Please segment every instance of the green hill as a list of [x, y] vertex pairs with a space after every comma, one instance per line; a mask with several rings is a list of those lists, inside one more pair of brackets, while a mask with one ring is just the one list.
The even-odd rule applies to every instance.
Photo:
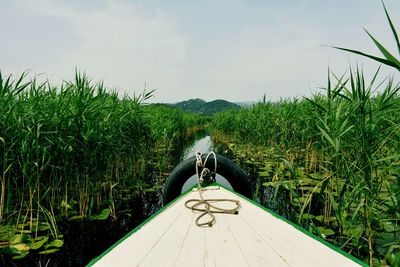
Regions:
[[198, 99], [192, 99], [174, 104], [174, 106], [175, 106], [185, 111], [202, 114], [203, 115], [212, 115], [216, 113], [224, 111], [228, 109], [238, 109], [242, 108], [238, 105], [225, 100], [220, 99], [208, 102], [205, 101], [197, 98]]

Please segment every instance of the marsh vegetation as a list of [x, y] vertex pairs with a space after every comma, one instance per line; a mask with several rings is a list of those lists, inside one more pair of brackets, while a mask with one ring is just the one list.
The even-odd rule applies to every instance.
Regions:
[[[129, 97], [106, 89], [102, 83], [94, 83], [84, 74], [77, 72], [74, 79], [57, 86], [35, 80], [27, 80], [25, 73], [16, 78], [0, 75], [0, 266], [83, 266], [160, 208], [162, 187], [168, 174], [179, 161], [185, 149], [207, 125], [215, 146], [219, 152], [235, 160], [249, 175], [255, 200], [336, 246], [371, 265], [385, 265], [400, 266], [400, 86], [392, 78], [380, 79], [378, 70], [373, 77], [364, 77], [362, 69], [353, 68], [340, 77], [328, 71], [328, 81], [323, 91], [308, 98], [293, 98], [272, 102], [265, 97], [250, 108], [235, 109], [215, 114], [212, 118], [184, 112], [170, 106], [145, 104], [153, 91]], [[363, 56], [399, 70], [400, 61], [367, 31], [383, 57], [374, 56], [352, 49], [336, 48]], [[390, 16], [384, 6], [385, 12], [399, 52], [400, 42]]]
[[[345, 76], [329, 78], [324, 94], [317, 94], [311, 98], [284, 100], [277, 102], [262, 101], [249, 109], [221, 113], [213, 117], [213, 135], [215, 143], [223, 146], [244, 168], [253, 173], [252, 180], [256, 193], [254, 197], [281, 214], [353, 255], [373, 264], [398, 264], [400, 256], [400, 237], [399, 233], [400, 213], [399, 205], [400, 195], [400, 108], [399, 85], [388, 79], [378, 83], [377, 73], [369, 82], [364, 77], [362, 71], [358, 69]], [[265, 190], [269, 193], [269, 201], [265, 201]]]
[[[149, 91], [132, 97], [119, 97], [117, 93], [105, 89], [102, 83], [92, 83], [86, 75], [77, 72], [73, 81], [64, 83], [59, 87], [53, 87], [47, 82], [27, 81], [25, 74], [17, 78], [0, 76], [0, 246], [3, 264], [18, 260], [38, 257], [43, 259], [42, 265], [49, 260], [45, 256], [65, 250], [64, 242], [67, 237], [60, 227], [67, 228], [71, 225], [89, 221], [95, 223], [102, 220], [130, 226], [152, 213], [156, 206], [147, 204], [144, 211], [128, 209], [134, 199], [139, 202], [143, 197], [152, 198], [151, 202], [159, 205], [158, 201], [154, 201], [160, 192], [164, 179], [170, 170], [179, 160], [181, 151], [203, 125], [205, 120], [203, 116], [186, 113], [174, 108], [161, 105], [145, 105], [145, 101], [152, 95]], [[83, 259], [78, 255], [74, 256], [83, 262], [70, 262], [71, 265], [84, 264], [90, 259]], [[78, 235], [77, 231], [71, 231], [70, 235]], [[114, 242], [108, 241], [110, 246]]]

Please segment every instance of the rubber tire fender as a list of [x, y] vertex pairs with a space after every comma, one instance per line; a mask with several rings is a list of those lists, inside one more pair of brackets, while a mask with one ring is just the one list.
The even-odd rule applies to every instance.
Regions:
[[[181, 195], [182, 188], [185, 182], [191, 177], [196, 174], [196, 157], [192, 156], [178, 164], [171, 173], [166, 180], [163, 195], [163, 205], [167, 204], [176, 198]], [[252, 190], [248, 178], [239, 167], [231, 160], [221, 155], [217, 155], [217, 168], [216, 173], [224, 177], [232, 186], [233, 190], [248, 198], [252, 199]], [[205, 167], [214, 172], [214, 159], [211, 154], [206, 163]], [[207, 155], [203, 154], [202, 157], [203, 163]]]

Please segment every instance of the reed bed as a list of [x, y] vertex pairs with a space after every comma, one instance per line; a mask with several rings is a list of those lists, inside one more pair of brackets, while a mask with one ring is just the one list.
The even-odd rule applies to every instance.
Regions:
[[256, 188], [254, 198], [260, 199], [263, 192], [268, 192], [270, 200], [264, 204], [274, 209], [315, 234], [320, 236], [372, 265], [387, 265], [400, 266], [400, 207], [400, 130], [399, 87], [391, 78], [378, 83], [378, 73], [368, 82], [360, 69], [355, 69], [348, 76], [337, 77], [330, 72], [324, 94], [317, 94], [310, 98], [282, 100], [275, 102], [266, 101], [266, 99], [250, 108], [237, 111], [228, 111], [214, 116], [212, 125], [214, 141], [232, 152], [242, 167], [255, 172], [252, 182]]
[[102, 83], [93, 83], [86, 75], [77, 72], [73, 81], [65, 82], [58, 88], [51, 86], [48, 82], [40, 83], [34, 80], [27, 81], [25, 73], [16, 79], [0, 76], [0, 252], [11, 255], [14, 259], [23, 258], [31, 251], [37, 250], [40, 254], [55, 253], [62, 245], [62, 235], [57, 226], [58, 221], [65, 220], [88, 219], [92, 220], [105, 219], [117, 220], [118, 213], [115, 202], [148, 189], [160, 188], [171, 167], [171, 156], [179, 154], [188, 138], [188, 130], [202, 124], [204, 119], [199, 116], [185, 113], [170, 107], [143, 104], [152, 94], [145, 92], [132, 98], [118, 96], [117, 92], [108, 91]]

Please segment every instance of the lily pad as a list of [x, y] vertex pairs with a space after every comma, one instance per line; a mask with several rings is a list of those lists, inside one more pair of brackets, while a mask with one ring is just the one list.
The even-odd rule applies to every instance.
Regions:
[[64, 242], [62, 241], [64, 240], [56, 239], [51, 242], [47, 244], [46, 244], [44, 248], [47, 249], [53, 247], [59, 248], [62, 247]]
[[20, 244], [11, 245], [7, 247], [2, 249], [2, 251], [4, 254], [16, 256], [14, 255], [20, 255], [24, 253], [24, 252], [28, 252], [30, 249], [31, 248], [27, 245], [22, 243]]
[[29, 253], [29, 251], [24, 251], [22, 252], [18, 255], [12, 257], [12, 259], [21, 259], [26, 257]]
[[39, 252], [39, 254], [45, 255], [54, 253], [59, 251], [61, 249], [55, 248], [57, 249], [50, 249]]
[[10, 248], [15, 248], [16, 250], [23, 251], [29, 251], [30, 249], [30, 248], [27, 244], [21, 243], [19, 244], [11, 245]]
[[29, 253], [29, 251], [25, 251], [21, 252], [21, 254], [17, 255], [16, 255], [13, 257], [12, 258], [13, 260], [17, 260], [25, 258]]
[[89, 217], [90, 220], [104, 220], [108, 218], [110, 214], [110, 209], [106, 209], [102, 210], [99, 214], [90, 216]]
[[303, 215], [302, 213], [302, 219], [311, 219], [315, 218], [315, 216], [311, 214], [304, 213]]
[[34, 243], [30, 244], [31, 249], [34, 250], [41, 248], [48, 240], [48, 237], [46, 236], [42, 236], [37, 238], [34, 240]]
[[328, 236], [336, 234], [335, 233], [332, 229], [321, 227], [317, 227], [318, 231], [324, 236]]
[[257, 173], [259, 174], [258, 175], [262, 177], [269, 177], [270, 175], [270, 171], [262, 171]]
[[0, 249], [3, 248], [5, 248], [9, 246], [10, 244], [10, 242], [6, 241], [4, 242], [0, 242]]
[[79, 220], [83, 218], [83, 216], [79, 215], [75, 215], [67, 219], [70, 221]]
[[20, 235], [15, 235], [14, 237], [10, 239], [10, 243], [12, 244], [16, 244], [23, 243], [28, 240], [30, 236], [27, 234], [18, 234]]

